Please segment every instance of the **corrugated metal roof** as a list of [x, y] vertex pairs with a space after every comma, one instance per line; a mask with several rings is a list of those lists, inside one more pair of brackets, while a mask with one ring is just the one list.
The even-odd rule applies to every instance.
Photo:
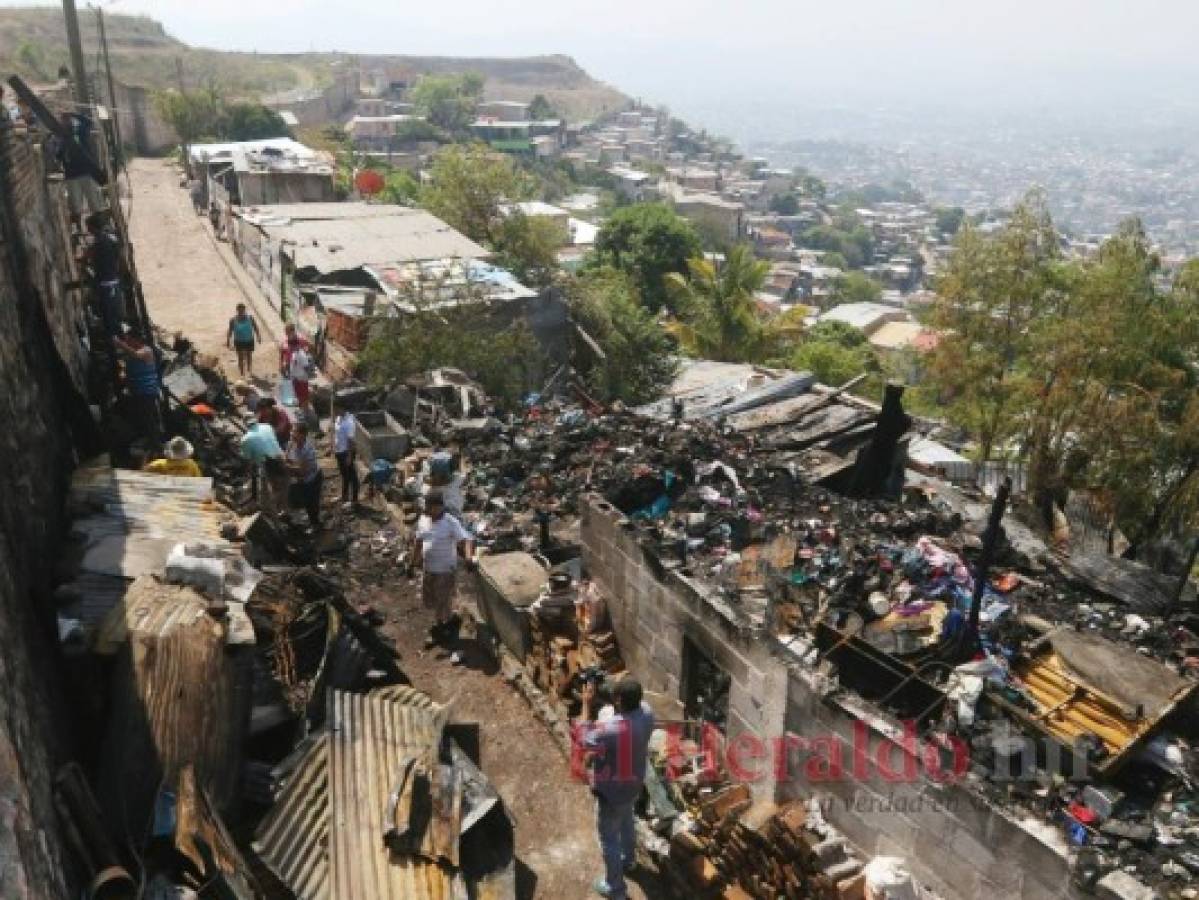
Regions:
[[132, 578], [147, 574], [161, 574], [169, 552], [176, 543], [202, 542], [216, 547], [231, 548], [231, 544], [221, 536], [222, 509], [213, 501], [213, 479], [174, 477], [106, 467], [77, 469], [72, 481], [69, 502], [77, 514], [71, 530], [84, 538], [85, 548], [80, 570], [91, 573]]
[[431, 705], [423, 707], [402, 700], [395, 693], [384, 690], [361, 695], [330, 691], [330, 724], [332, 732], [330, 753], [331, 827], [329, 853], [331, 900], [423, 900], [438, 900], [453, 897], [453, 877], [439, 865], [416, 857], [393, 856], [383, 840], [383, 819], [388, 797], [399, 777], [404, 757], [436, 752], [444, 720], [442, 712]]
[[194, 765], [199, 784], [220, 808], [227, 808], [237, 790], [243, 736], [248, 719], [251, 684], [250, 653], [229, 647], [227, 624], [205, 613], [207, 602], [191, 588], [158, 584], [148, 577], [134, 584], [126, 596], [124, 609], [116, 609], [103, 630], [120, 649], [112, 682], [112, 697], [102, 749], [98, 795], [110, 822], [123, 835], [142, 835], [151, 812], [160, 777], [164, 785], [172, 784], [184, 765]]
[[[354, 269], [371, 264], [387, 264], [451, 258], [483, 259], [491, 256], [488, 251], [425, 210], [382, 204], [334, 204], [322, 203], [256, 207], [241, 214], [241, 218], [262, 230], [274, 244], [285, 243], [298, 268], [312, 268], [323, 274]], [[307, 211], [308, 205], [319, 208]]]
[[330, 816], [328, 783], [329, 763], [329, 735], [320, 736], [292, 774], [268, 815], [259, 826], [253, 848], [281, 881], [285, 883], [299, 900], [326, 900], [329, 896], [329, 878], [328, 845]]
[[446, 713], [426, 695], [409, 687], [394, 686], [363, 694], [329, 691], [329, 734], [318, 738], [289, 779], [272, 810], [257, 831], [254, 848], [276, 875], [302, 900], [440, 900], [454, 897], [455, 876], [446, 868], [422, 858], [393, 854], [384, 842], [384, 813], [405, 756], [436, 753]]

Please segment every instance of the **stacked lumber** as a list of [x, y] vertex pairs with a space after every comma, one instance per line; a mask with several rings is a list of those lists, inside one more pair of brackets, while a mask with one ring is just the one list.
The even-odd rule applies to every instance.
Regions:
[[550, 697], [568, 704], [573, 701], [577, 675], [582, 669], [602, 669], [609, 677], [617, 676], [626, 670], [615, 635], [609, 628], [590, 630], [596, 625], [586, 604], [572, 602], [570, 606], [554, 606], [532, 610], [529, 619], [531, 643], [525, 662], [525, 668], [538, 688]]
[[806, 808], [800, 801], [781, 808], [755, 806], [746, 785], [732, 785], [692, 808], [691, 812], [697, 826], [695, 830], [677, 832], [671, 840], [671, 857], [686, 873], [693, 887], [703, 896], [737, 900], [744, 898], [803, 900], [839, 897], [837, 885], [823, 871], [813, 847], [820, 839], [805, 830]]

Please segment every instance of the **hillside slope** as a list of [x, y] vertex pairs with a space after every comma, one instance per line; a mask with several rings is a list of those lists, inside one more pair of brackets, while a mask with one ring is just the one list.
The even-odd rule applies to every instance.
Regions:
[[[178, 83], [176, 59], [182, 62], [185, 82], [189, 88], [215, 83], [234, 96], [258, 96], [311, 90], [327, 83], [333, 73], [349, 65], [358, 65], [363, 71], [365, 85], [373, 72], [386, 73], [389, 77], [411, 81], [425, 73], [477, 71], [485, 76], [487, 96], [499, 99], [526, 100], [541, 92], [569, 118], [587, 118], [627, 105], [628, 98], [615, 89], [593, 79], [569, 57], [557, 55], [520, 58], [469, 58], [378, 55], [353, 56], [330, 53], [266, 54], [234, 52], [190, 47], [167, 33], [162, 24], [146, 16], [106, 15], [105, 20], [115, 77], [126, 83], [156, 89], [175, 87]], [[53, 80], [60, 66], [69, 64], [62, 13], [55, 7], [19, 8], [0, 8], [0, 72], [14, 72], [34, 82]], [[98, 65], [98, 30], [94, 13], [81, 9], [80, 20], [86, 62], [90, 70]]]

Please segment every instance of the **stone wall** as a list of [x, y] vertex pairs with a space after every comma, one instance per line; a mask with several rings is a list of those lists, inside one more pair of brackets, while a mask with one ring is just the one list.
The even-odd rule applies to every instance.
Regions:
[[77, 896], [58, 831], [51, 796], [52, 775], [67, 755], [69, 716], [59, 692], [59, 667], [54, 610], [51, 601], [53, 567], [64, 526], [65, 492], [79, 446], [93, 443], [95, 437], [83, 392], [87, 376], [87, 357], [79, 292], [66, 289], [76, 276], [67, 239], [61, 182], [46, 182], [39, 149], [0, 123], [0, 416], [9, 426], [0, 431], [0, 615], [0, 827], [0, 896], [6, 898], [52, 898]]
[[[953, 772], [951, 759], [927, 764], [921, 743], [904, 741], [903, 728], [857, 696], [835, 687], [801, 658], [809, 648], [790, 649], [762, 631], [747, 627], [717, 596], [643, 552], [621, 513], [601, 498], [590, 498], [583, 506], [581, 535], [584, 564], [608, 595], [611, 618], [626, 663], [647, 689], [681, 699], [684, 639], [689, 640], [731, 677], [726, 760], [731, 760], [739, 742], [751, 737], [766, 755], [758, 759], [743, 751], [736, 760], [757, 795], [779, 799], [821, 797], [827, 819], [867, 856], [884, 854], [905, 857], [915, 875], [949, 900], [988, 897], [1050, 898], [1076, 896], [1069, 884], [1067, 853], [1056, 830], [1037, 823], [1021, 823], [947, 775]], [[834, 772], [824, 763], [839, 757], [843, 764]], [[780, 757], [786, 764], [781, 771], [774, 764]]]

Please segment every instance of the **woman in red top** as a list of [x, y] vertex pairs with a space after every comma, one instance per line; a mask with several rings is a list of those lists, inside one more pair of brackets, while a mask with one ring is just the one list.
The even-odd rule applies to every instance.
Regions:
[[308, 341], [298, 333], [294, 324], [288, 323], [285, 327], [285, 337], [280, 347], [280, 374], [285, 377], [290, 377], [290, 369], [291, 357], [294, 351], [301, 348], [307, 351], [309, 347]]

